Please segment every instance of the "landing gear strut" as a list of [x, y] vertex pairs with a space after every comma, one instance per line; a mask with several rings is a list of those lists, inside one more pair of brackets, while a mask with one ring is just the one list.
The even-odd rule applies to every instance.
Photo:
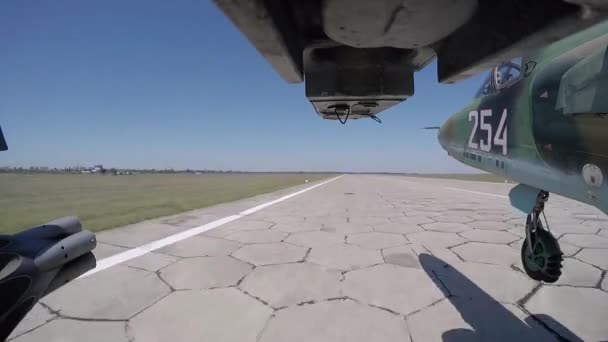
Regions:
[[522, 245], [521, 252], [521, 258], [524, 269], [528, 276], [535, 280], [553, 283], [557, 281], [561, 275], [562, 261], [562, 254], [557, 239], [547, 230], [543, 226], [540, 217], [543, 212], [545, 203], [548, 199], [549, 195], [546, 191], [540, 191], [536, 199], [536, 203], [532, 211], [527, 217], [525, 231], [526, 229], [526, 237]]

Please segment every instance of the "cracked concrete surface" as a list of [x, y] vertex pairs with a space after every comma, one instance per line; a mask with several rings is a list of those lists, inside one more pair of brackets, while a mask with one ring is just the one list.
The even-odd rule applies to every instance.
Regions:
[[404, 236], [404, 235], [392, 233], [372, 232], [366, 233], [349, 234], [347, 237], [347, 243], [370, 249], [381, 249], [385, 248], [398, 246], [403, 245], [408, 243], [408, 241]]
[[232, 288], [203, 291], [186, 291], [174, 292], [151, 308], [134, 317], [128, 324], [134, 341], [166, 341], [179, 342], [204, 340], [209, 341], [254, 341], [261, 329], [272, 313], [271, 309], [237, 290]]
[[323, 231], [314, 231], [310, 232], [300, 232], [292, 234], [283, 241], [296, 245], [310, 248], [315, 247], [326, 246], [344, 243], [345, 235], [331, 232]]
[[250, 272], [253, 267], [246, 263], [231, 257], [222, 256], [218, 257], [200, 257], [184, 259], [166, 267], [159, 272], [160, 277], [172, 288], [177, 290], [190, 289], [206, 289], [236, 285], [238, 281]]
[[232, 254], [236, 258], [248, 262], [257, 266], [295, 262], [301, 261], [307, 253], [307, 249], [305, 248], [279, 242], [279, 243], [250, 244], [243, 247]]
[[[126, 322], [83, 321], [66, 319], [56, 319], [44, 326], [29, 333], [14, 339], [15, 342], [22, 342], [39, 341], [52, 342], [75, 341], [105, 342], [109, 341], [116, 342], [127, 342], [129, 341], [125, 333], [125, 326]], [[75, 338], [78, 335], [80, 339]]]
[[[521, 270], [519, 256], [525, 217], [511, 209], [507, 199], [482, 194], [506, 195], [512, 185], [392, 176], [348, 175], [333, 182], [201, 234], [176, 243], [72, 283], [43, 299], [13, 333], [12, 341], [262, 341], [499, 341], [608, 340], [606, 317], [608, 310], [608, 217], [593, 208], [551, 194], [546, 214], [553, 232], [559, 238], [565, 255], [563, 276], [556, 284], [541, 284], [528, 278]], [[288, 189], [276, 193], [118, 228], [100, 234], [97, 258], [103, 258], [249, 208], [298, 190]]]
[[169, 293], [170, 289], [153, 273], [119, 264], [103, 273], [98, 273], [87, 278], [77, 281], [54, 292], [42, 299], [42, 302], [58, 312], [64, 317], [97, 320], [127, 320], [142, 310], [151, 305]]
[[280, 311], [271, 319], [261, 335], [259, 341], [266, 342], [299, 341], [332, 342], [337, 341], [362, 342], [374, 341], [391, 342], [401, 342], [409, 340], [409, 334], [405, 320], [386, 311], [357, 303], [351, 300], [345, 299], [292, 307]]
[[421, 269], [402, 267], [392, 264], [383, 264], [350, 272], [346, 274], [343, 284], [343, 290], [345, 295], [364, 303], [389, 310], [404, 315], [417, 311], [433, 303], [444, 297], [440, 290], [434, 286], [428, 286], [428, 276]]
[[508, 245], [491, 243], [470, 242], [450, 248], [465, 261], [482, 263], [503, 265], [508, 266], [518, 261], [519, 259], [519, 255], [516, 249], [509, 247]]
[[[258, 267], [245, 278], [239, 286], [241, 288], [248, 293], [262, 299], [274, 308], [284, 307], [295, 304], [313, 301], [319, 301], [331, 298], [339, 297], [341, 294], [340, 281], [341, 276], [340, 272], [329, 270], [320, 266], [308, 263], [297, 263], [295, 264], [288, 264], [264, 266]], [[279, 287], [282, 291], [275, 291]]]
[[[472, 229], [467, 225], [459, 222], [443, 221], [432, 223], [422, 225], [423, 228], [428, 231], [444, 232], [451, 233], [457, 233], [466, 231]], [[442, 217], [437, 217], [437, 219], [442, 219]]]
[[227, 256], [241, 247], [239, 243], [218, 238], [203, 236], [194, 236], [194, 237], [176, 243], [160, 249], [158, 251], [165, 254], [181, 257], [193, 257], [216, 256]]

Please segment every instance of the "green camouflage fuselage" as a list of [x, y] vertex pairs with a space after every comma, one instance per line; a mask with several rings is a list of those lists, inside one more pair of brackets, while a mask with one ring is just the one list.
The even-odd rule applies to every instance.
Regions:
[[454, 115], [441, 127], [438, 138], [441, 145], [454, 158], [470, 166], [492, 173], [502, 175], [517, 182], [591, 204], [608, 214], [608, 187], [606, 177], [608, 170], [608, 21], [560, 41], [532, 55], [523, 58], [520, 76], [501, 84], [500, 66], [494, 69], [488, 79], [489, 87], [468, 106]]

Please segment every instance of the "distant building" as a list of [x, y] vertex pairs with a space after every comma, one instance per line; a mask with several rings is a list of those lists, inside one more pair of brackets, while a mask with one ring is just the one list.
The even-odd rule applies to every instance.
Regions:
[[91, 170], [91, 172], [96, 173], [105, 171], [104, 170], [103, 165], [99, 164], [100, 165], [95, 165]]

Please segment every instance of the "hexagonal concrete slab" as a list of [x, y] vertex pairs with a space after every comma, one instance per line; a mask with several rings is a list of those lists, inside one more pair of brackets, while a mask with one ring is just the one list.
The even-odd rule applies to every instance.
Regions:
[[383, 308], [406, 315], [430, 305], [440, 299], [444, 297], [443, 293], [436, 287], [425, 272], [419, 269], [401, 267], [391, 264], [383, 264], [347, 273], [343, 282], [343, 289], [344, 295], [351, 297], [364, 303]]
[[608, 219], [602, 214], [597, 214], [590, 211], [587, 212], [577, 213], [574, 214], [574, 217], [578, 219], [591, 221], [600, 223], [608, 221]]
[[222, 342], [235, 341], [254, 341], [263, 328], [272, 313], [272, 309], [233, 288], [202, 291], [182, 291], [173, 293], [155, 305], [136, 316], [129, 323], [129, 330], [134, 340], [139, 341], [159, 342], [163, 341], [182, 342], [204, 339], [206, 341]]
[[514, 235], [516, 235], [522, 238], [524, 238], [526, 237], [525, 232], [525, 230], [523, 226], [516, 226], [518, 227], [512, 228], [506, 231]]
[[576, 255], [576, 258], [586, 263], [594, 265], [608, 271], [608, 249], [596, 249], [586, 248]]
[[334, 269], [343, 270], [345, 271], [369, 266], [383, 262], [382, 256], [379, 250], [365, 249], [355, 245], [336, 245], [332, 246], [313, 247], [307, 259], [307, 261]]
[[386, 223], [384, 224], [379, 224], [373, 226], [374, 231], [380, 232], [393, 233], [404, 234], [409, 233], [420, 232], [424, 231], [421, 226], [417, 224], [405, 223]]
[[[441, 215], [441, 212], [432, 210], [405, 210], [404, 212], [405, 216], [411, 217], [414, 216], [425, 216], [431, 218], [435, 216]], [[426, 223], [430, 223], [428, 222], [423, 222]]]
[[526, 309], [562, 336], [570, 340], [598, 341], [608, 339], [608, 325], [606, 325], [606, 312], [608, 312], [608, 294], [598, 289], [548, 286], [543, 286], [525, 305]]
[[476, 229], [487, 230], [496, 230], [503, 231], [508, 230], [514, 228], [514, 226], [508, 223], [496, 221], [475, 221], [468, 223], [468, 227], [469, 226]]
[[[256, 220], [250, 219], [243, 218], [233, 221], [221, 226], [221, 229], [225, 231], [229, 231], [233, 232], [237, 231], [260, 230], [268, 229], [275, 226], [275, 222], [271, 221], [263, 220]], [[210, 231], [208, 232], [213, 232], [213, 229]]]
[[596, 227], [586, 226], [576, 223], [577, 224], [569, 223], [563, 223], [556, 220], [551, 220], [549, 217], [549, 226], [552, 233], [556, 236], [558, 236], [569, 233], [580, 234], [591, 234], [595, 235], [600, 229]]
[[[412, 341], [438, 342], [451, 341], [445, 338], [446, 334], [450, 334], [451, 331], [471, 331], [472, 327], [465, 321], [457, 309], [453, 306], [451, 302], [445, 299], [435, 305], [429, 307], [413, 314], [407, 318], [408, 324], [411, 333]], [[456, 341], [465, 341], [469, 339], [450, 339]], [[478, 341], [482, 341], [480, 338]]]
[[200, 257], [183, 259], [167, 267], [161, 271], [160, 276], [175, 289], [206, 289], [234, 285], [252, 270], [253, 266], [228, 256], [221, 256], [219, 257]]
[[405, 322], [402, 318], [382, 310], [356, 303], [351, 300], [335, 300], [315, 304], [291, 307], [280, 311], [270, 321], [259, 338], [260, 342], [306, 341], [325, 342], [343, 341], [354, 342], [398, 342], [409, 341], [409, 333]]
[[13, 338], [17, 336], [41, 326], [50, 321], [58, 317], [40, 304], [38, 303], [34, 305], [34, 306], [22, 321], [18, 325], [13, 331], [9, 339]]
[[449, 223], [466, 223], [474, 221], [473, 219], [467, 216], [453, 215], [442, 215], [438, 216], [435, 216], [433, 219], [438, 222]]
[[347, 218], [346, 214], [342, 215], [338, 213], [334, 213], [330, 214], [326, 214], [312, 215], [307, 215], [305, 221], [312, 223], [318, 223], [324, 225], [329, 226], [335, 223], [340, 224], [347, 222]]
[[42, 302], [49, 305], [52, 309], [61, 311], [64, 316], [87, 319], [126, 320], [170, 293], [170, 289], [153, 273], [125, 266], [118, 265], [83, 279], [79, 279], [43, 298]]
[[290, 234], [281, 231], [265, 230], [254, 230], [252, 231], [246, 231], [233, 233], [225, 236], [224, 238], [228, 240], [232, 240], [237, 241], [243, 243], [261, 243], [280, 242]]
[[482, 230], [475, 229], [473, 230], [467, 231], [460, 233], [461, 236], [471, 241], [479, 242], [483, 242], [503, 244], [507, 244], [521, 239], [519, 236], [504, 231], [500, 231]]
[[426, 231], [424, 232], [408, 234], [406, 235], [409, 241], [414, 242], [421, 244], [425, 246], [448, 247], [455, 246], [463, 243], [467, 241], [467, 240], [458, 235], [454, 233], [436, 232]]
[[128, 266], [134, 267], [146, 270], [151, 272], [155, 272], [160, 269], [165, 267], [179, 260], [177, 257], [172, 256], [164, 254], [154, 252], [150, 252], [143, 255], [137, 258], [131, 260], [127, 262]]
[[514, 303], [523, 298], [533, 290], [537, 283], [522, 273], [513, 270], [508, 266], [484, 264], [477, 264], [466, 262], [464, 263], [452, 264], [448, 267], [436, 269], [434, 271], [435, 275], [441, 279], [441, 283], [449, 290], [449, 293], [462, 298], [480, 299], [476, 296], [485, 295], [489, 295], [492, 299], [502, 303]]
[[275, 308], [312, 301], [318, 301], [340, 296], [340, 283], [341, 273], [337, 271], [332, 271], [320, 266], [308, 263], [274, 265], [257, 267], [253, 272], [246, 277], [240, 285], [243, 290], [265, 301]]
[[434, 223], [425, 224], [421, 226], [426, 230], [431, 231], [457, 233], [466, 231], [472, 228], [462, 223], [453, 223], [439, 222]]
[[177, 233], [183, 230], [183, 228], [152, 221], [144, 221], [123, 227], [119, 229], [112, 229], [103, 231], [96, 234], [97, 240], [99, 242], [105, 243], [118, 246], [131, 247], [136, 247]]
[[255, 220], [250, 218], [248, 219], [239, 219], [210, 230], [202, 234], [204, 236], [221, 238], [233, 233], [245, 231], [264, 230], [270, 229], [270, 228], [275, 226], [275, 222], [268, 221], [262, 220]]
[[485, 221], [504, 222], [510, 219], [507, 216], [499, 214], [485, 214], [481, 213], [483, 214], [471, 214], [467, 216], [477, 221]]
[[[503, 223], [505, 223], [510, 226], [508, 231], [512, 233], [517, 235], [521, 235], [521, 233], [524, 233], [523, 235], [525, 235], [525, 231], [524, 226], [525, 228], [526, 218], [524, 217], [525, 218], [520, 218], [508, 220]], [[487, 221], [482, 221], [485, 222], [489, 222]]]
[[[411, 216], [399, 215], [401, 216], [396, 216], [390, 217], [390, 221], [393, 223], [413, 225], [417, 225], [431, 223], [435, 222], [435, 220], [427, 216], [417, 215]], [[381, 225], [382, 223], [373, 225], [374, 227], [378, 225]]]
[[586, 225], [590, 227], [596, 227], [599, 229], [608, 227], [608, 217], [603, 213], [599, 213], [601, 214], [583, 215], [575, 215], [576, 218], [584, 220], [581, 224]]
[[522, 341], [532, 342], [541, 341], [557, 341], [552, 335], [533, 319], [525, 314], [514, 305], [502, 305], [493, 301], [489, 298], [481, 303], [477, 301], [473, 301], [468, 298], [453, 297], [448, 300], [444, 300], [433, 306], [411, 315], [407, 319], [413, 341], [437, 342], [448, 341]]
[[[608, 290], [608, 277], [598, 278], [596, 271], [573, 260], [575, 270], [570, 273], [572, 266], [566, 265], [562, 281], [578, 285], [539, 285], [508, 265], [493, 265], [461, 260], [456, 253], [444, 246], [454, 246], [470, 239], [500, 243], [479, 254], [496, 255], [497, 246], [505, 246], [510, 233], [523, 237], [523, 217], [511, 215], [508, 201], [490, 199], [480, 194], [468, 194], [441, 189], [446, 185], [488, 193], [507, 194], [511, 185], [414, 178], [408, 184], [393, 180], [404, 177], [347, 175], [330, 184], [274, 205], [207, 232], [223, 238], [230, 236], [245, 242], [214, 239], [210, 241], [240, 246], [253, 242], [274, 241], [288, 233], [270, 228], [273, 223], [305, 223], [323, 225], [320, 230], [293, 233], [293, 242], [309, 251], [313, 259], [317, 256], [325, 263], [342, 265], [346, 271], [353, 267], [364, 267], [362, 273], [376, 267], [365, 265], [370, 261], [359, 254], [369, 252], [380, 266], [397, 268], [401, 270], [426, 272], [428, 280], [426, 287], [435, 287], [448, 297], [407, 316], [407, 323], [403, 317], [352, 299], [354, 305], [383, 313], [385, 317], [398, 317], [402, 324], [408, 323], [416, 340], [450, 339], [455, 340], [524, 340], [543, 341], [551, 337], [541, 336], [530, 340], [526, 334], [513, 333], [519, 329], [526, 331], [534, 330], [523, 312], [510, 303], [532, 300], [546, 288], [569, 288], [584, 292], [592, 289], [583, 287], [597, 280], [595, 286], [601, 286], [604, 290], [593, 289], [598, 294]], [[125, 332], [130, 340], [140, 341], [150, 338], [192, 339], [217, 340], [213, 333], [222, 334], [229, 328], [232, 340], [250, 340], [262, 337], [275, 319], [269, 311], [252, 334], [238, 335], [240, 331], [231, 325], [246, 315], [239, 317], [243, 301], [227, 296], [215, 302], [192, 297], [185, 301], [167, 304], [153, 316], [167, 315], [154, 321], [148, 317], [139, 323], [139, 333], [131, 327]], [[344, 284], [335, 285], [336, 277], [331, 278], [331, 291], [323, 287], [317, 290], [316, 285], [325, 284], [326, 280], [316, 281], [328, 272], [335, 276], [339, 267], [321, 266], [311, 262], [280, 264], [276, 266], [260, 266], [250, 293], [241, 287], [251, 274], [242, 278], [238, 287], [228, 285], [239, 295], [264, 309], [273, 309], [265, 301], [280, 303], [284, 301], [290, 304], [276, 311], [277, 317], [285, 312], [326, 303], [350, 302], [343, 291], [327, 299], [328, 293], [339, 289]], [[94, 315], [123, 319], [127, 315], [119, 310], [131, 312], [137, 305], [144, 315], [171, 298], [173, 294], [160, 298], [153, 298], [157, 293], [146, 294], [150, 287], [148, 280], [140, 281], [134, 277], [122, 284], [123, 277], [111, 272], [116, 268], [141, 267], [152, 272], [175, 258], [156, 255], [152, 252], [139, 259], [134, 259], [91, 276], [99, 280], [89, 283], [87, 290], [64, 296], [63, 291], [74, 292], [72, 287], [89, 278], [78, 280], [49, 296], [62, 295], [56, 303], [65, 315], [71, 313], [62, 306], [71, 306], [83, 311], [108, 304], [103, 313]], [[202, 209], [168, 218], [161, 218], [118, 230], [112, 234], [100, 233], [100, 240], [125, 245], [137, 242], [149, 242], [198, 225], [192, 224], [208, 213], [216, 213], [218, 218], [235, 214], [293, 192], [286, 190], [278, 193], [264, 195], [256, 198], [223, 205], [219, 208]], [[595, 245], [605, 237], [608, 227], [590, 220], [606, 216], [587, 206], [553, 195], [547, 216], [556, 233], [583, 235], [604, 228], [589, 240]], [[383, 333], [384, 317], [379, 324], [369, 324], [366, 314], [353, 317], [333, 313], [332, 319], [315, 318], [322, 315], [315, 311], [310, 316], [302, 315], [299, 320], [275, 326], [287, 334], [302, 330], [303, 338], [322, 340], [332, 328], [338, 333], [326, 339], [337, 340], [363, 321], [368, 330]], [[404, 234], [411, 244], [378, 250], [367, 250], [355, 245], [344, 246], [344, 236], [369, 231]], [[487, 230], [461, 232], [464, 237], [451, 233], [420, 231], [415, 223], [432, 223], [441, 216], [467, 216], [490, 225]], [[588, 312], [570, 304], [563, 312], [577, 325], [579, 320], [588, 320], [577, 329], [588, 332], [584, 340], [593, 340], [593, 334], [604, 336], [596, 333], [590, 334], [588, 330], [603, 328], [604, 322], [598, 318], [605, 309]], [[603, 261], [604, 247], [593, 247], [590, 254], [565, 240], [561, 241], [566, 254], [576, 253], [582, 264], [592, 261], [593, 265]], [[198, 282], [200, 277], [211, 278], [225, 273], [224, 269], [206, 272], [193, 265], [177, 272], [176, 277], [192, 273], [191, 283]], [[387, 278], [362, 276], [360, 289], [369, 289], [369, 298], [382, 297], [376, 283], [393, 280], [393, 275]], [[226, 314], [211, 327], [201, 328], [197, 327], [210, 316], [230, 310], [238, 314]], [[110, 246], [101, 242], [98, 254], [107, 256], [127, 250], [121, 247]], [[440, 259], [439, 266], [430, 269], [420, 258], [427, 252]], [[563, 305], [560, 293], [543, 298], [544, 305]], [[563, 326], [572, 329], [572, 322], [568, 324], [543, 308], [534, 313], [538, 316], [550, 315]], [[416, 297], [418, 287], [415, 282], [401, 287], [402, 292]], [[184, 247], [189, 256], [207, 255], [203, 247]], [[372, 222], [377, 218], [388, 218], [402, 223], [365, 224], [356, 222]], [[513, 254], [518, 256], [521, 240], [508, 242]], [[585, 303], [575, 303], [583, 308], [601, 304], [603, 300], [592, 300]], [[96, 324], [90, 313], [85, 311], [83, 325]], [[123, 289], [127, 283], [135, 283], [137, 292], [131, 293]], [[168, 290], [169, 284], [158, 271], [157, 281]], [[463, 279], [453, 279], [456, 270], [471, 284], [465, 287]], [[505, 231], [495, 231], [497, 224], [504, 224], [513, 228]], [[217, 290], [179, 290], [184, 293], [205, 293]], [[101, 304], [90, 301], [86, 296], [102, 296]], [[581, 270], [591, 270], [592, 277], [578, 277]], [[289, 340], [293, 335], [275, 335], [277, 339]], [[73, 298], [83, 299], [84, 304], [70, 302]], [[156, 337], [162, 330], [169, 330], [166, 336]], [[45, 325], [23, 335], [24, 339]], [[305, 264], [310, 264], [311, 269], [300, 270]], [[391, 289], [386, 296], [398, 303], [391, 294]], [[356, 314], [357, 310], [345, 310], [350, 315]], [[345, 282], [349, 272], [345, 272], [341, 279]], [[472, 222], [465, 225], [471, 227], [481, 223]], [[283, 269], [297, 269], [293, 274]], [[409, 337], [403, 336], [399, 341], [408, 341]], [[105, 281], [99, 277], [107, 276], [112, 279]], [[471, 331], [453, 330], [466, 327]], [[33, 326], [46, 322], [44, 318]], [[351, 319], [346, 325], [341, 320]], [[344, 248], [355, 253], [342, 252]], [[172, 306], [190, 306], [185, 309]], [[144, 299], [132, 298], [142, 295]], [[443, 307], [452, 307], [451, 312]], [[454, 319], [454, 328], [449, 324]], [[223, 283], [234, 284], [233, 280]], [[354, 196], [344, 196], [352, 192]], [[114, 310], [111, 316], [108, 310]], [[518, 327], [527, 325], [525, 329]]]
[[409, 242], [403, 235], [399, 234], [392, 233], [372, 232], [367, 233], [363, 233], [353, 234], [347, 236], [347, 243], [357, 245], [364, 248], [375, 249], [380, 249], [397, 246], [403, 245]]
[[93, 251], [93, 253], [97, 260], [101, 260], [102, 259], [125, 251], [129, 248], [116, 246], [100, 242], [98, 242], [96, 247]]
[[[575, 254], [581, 250], [582, 248], [566, 243], [562, 242], [560, 242], [560, 248], [564, 256], [571, 256]], [[522, 242], [523, 244], [523, 239]]]
[[565, 258], [563, 261], [562, 275], [555, 284], [560, 285], [580, 286], [593, 287], [599, 283], [602, 274], [601, 270], [578, 260], [571, 258]]
[[368, 224], [363, 224], [346, 222], [346, 223], [339, 224], [335, 223], [330, 225], [325, 226], [321, 229], [322, 231], [336, 233], [344, 235], [348, 234], [368, 232], [374, 231], [373, 230], [372, 226]]
[[346, 235], [341, 234], [322, 231], [314, 231], [310, 232], [306, 232], [292, 233], [289, 237], [285, 239], [285, 242], [304, 247], [311, 247], [326, 246], [338, 244], [344, 244]]
[[37, 341], [54, 342], [77, 342], [81, 341], [102, 342], [112, 341], [121, 342], [128, 342], [129, 340], [126, 335], [125, 330], [125, 322], [99, 322], [83, 321], [64, 319], [57, 319], [27, 334], [13, 340], [15, 342], [33, 342]]
[[283, 232], [291, 233], [309, 231], [320, 231], [323, 226], [321, 223], [312, 222], [308, 222], [304, 221], [305, 222], [283, 223], [279, 223], [272, 228], [272, 230]]
[[386, 223], [390, 222], [390, 221], [387, 217], [383, 216], [360, 215], [349, 215], [348, 220], [349, 223], [360, 224], [365, 224], [370, 225]]
[[451, 249], [466, 261], [510, 266], [519, 260], [519, 254], [515, 249], [505, 245], [475, 242], [471, 242], [453, 248]]
[[427, 246], [420, 246], [415, 244], [411, 244], [412, 247], [420, 257], [421, 254], [429, 253], [436, 257], [442, 259], [443, 263], [454, 265], [460, 263], [465, 263], [455, 252], [448, 248], [431, 245]]
[[280, 223], [290, 223], [301, 222], [305, 221], [305, 217], [301, 215], [292, 214], [286, 213], [274, 213], [269, 210], [263, 210], [248, 216], [251, 220], [270, 221], [277, 224]]
[[306, 254], [307, 248], [300, 247], [285, 243], [278, 242], [280, 243], [270, 243], [246, 245], [232, 254], [235, 257], [241, 260], [248, 262], [257, 266], [273, 264], [278, 264], [302, 261]]
[[387, 248], [382, 250], [382, 254], [385, 261], [387, 263], [393, 264], [404, 267], [409, 267], [420, 268], [420, 264], [417, 255], [410, 245], [406, 245], [404, 246], [400, 246]]
[[[480, 209], [475, 210], [471, 209], [466, 209], [464, 208], [460, 210], [456, 209], [442, 210], [441, 211], [442, 216], [463, 216], [472, 215], [478, 212], [480, 212]], [[453, 203], [452, 205], [449, 207], [453, 207]]]
[[569, 243], [576, 246], [586, 248], [608, 248], [608, 237], [598, 236], [599, 235], [579, 234], [564, 234], [558, 241], [563, 242]]
[[194, 236], [168, 246], [162, 248], [157, 251], [161, 253], [182, 257], [193, 257], [216, 256], [225, 256], [230, 254], [240, 248], [241, 244], [237, 242], [229, 241], [224, 239], [209, 237], [200, 235], [198, 236]]

